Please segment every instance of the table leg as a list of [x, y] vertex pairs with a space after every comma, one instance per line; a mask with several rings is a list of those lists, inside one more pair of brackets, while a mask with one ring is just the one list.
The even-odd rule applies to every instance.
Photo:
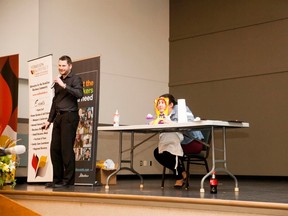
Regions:
[[[134, 156], [134, 132], [131, 132], [131, 136], [130, 145], [131, 143], [130, 150], [130, 160], [123, 160], [122, 157], [123, 159], [122, 155], [124, 151], [123, 150], [123, 132], [120, 132], [119, 141], [119, 165], [117, 169], [107, 177], [106, 182], [105, 189], [109, 190], [109, 181], [112, 176], [117, 174], [120, 170], [128, 170], [137, 175], [140, 179], [140, 188], [141, 190], [144, 186], [143, 181], [143, 177], [136, 171], [135, 170], [133, 166]], [[130, 167], [124, 166], [122, 165], [125, 163], [130, 163]]]
[[134, 139], [135, 141], [134, 136], [134, 132], [132, 132], [131, 135], [131, 142], [130, 157], [131, 161], [130, 162], [130, 171], [137, 175], [140, 179], [140, 188], [141, 190], [144, 186], [143, 181], [143, 177], [136, 171], [135, 170], [133, 166], [134, 158]]
[[212, 160], [212, 167], [210, 171], [201, 179], [200, 193], [204, 193], [205, 191], [204, 187], [204, 183], [205, 179], [209, 177], [215, 170], [215, 149], [214, 132], [214, 128], [212, 125], [211, 130], [211, 148], [210, 152], [211, 150]]
[[234, 191], [237, 192], [239, 192], [238, 181], [236, 177], [228, 170], [227, 165], [226, 149], [226, 129], [227, 128], [223, 127], [223, 148], [224, 160], [223, 164], [224, 162], [223, 166], [224, 164], [224, 169], [223, 171], [227, 173], [229, 175], [234, 179], [235, 185]]
[[122, 166], [122, 153], [123, 137], [123, 132], [120, 132], [119, 135], [119, 155], [118, 168], [112, 173], [107, 177], [106, 182], [105, 189], [108, 190], [109, 190], [109, 184], [110, 178], [114, 175], [115, 175], [121, 170]]
[[[235, 192], [239, 192], [238, 182], [236, 177], [228, 170], [227, 165], [226, 145], [226, 129], [224, 126], [222, 129], [223, 149], [219, 150], [222, 151], [223, 151], [223, 159], [221, 160], [216, 160], [215, 153], [215, 149], [214, 132], [214, 128], [212, 125], [211, 130], [211, 145], [212, 163], [212, 169], [202, 178], [201, 183], [200, 192], [203, 193], [205, 192], [204, 185], [204, 183], [205, 179], [209, 177], [214, 171], [216, 172], [221, 171], [225, 172], [234, 179], [235, 183], [235, 187], [234, 190]], [[223, 164], [223, 168], [216, 168], [216, 163], [221, 163]]]

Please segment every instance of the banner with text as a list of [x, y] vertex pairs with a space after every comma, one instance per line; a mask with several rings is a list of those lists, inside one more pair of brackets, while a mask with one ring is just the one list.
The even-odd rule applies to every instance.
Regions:
[[28, 61], [29, 77], [29, 140], [28, 163], [28, 169], [27, 182], [48, 182], [52, 181], [53, 177], [52, 163], [50, 157], [50, 143], [52, 130], [51, 127], [47, 130], [42, 130], [41, 126], [47, 121], [50, 110], [51, 105], [54, 92], [51, 90], [52, 80], [52, 55], [49, 55]]
[[74, 147], [76, 166], [75, 185], [86, 185], [95, 184], [96, 172], [96, 161], [97, 139], [98, 114], [99, 106], [99, 95], [100, 73], [100, 57], [94, 57], [92, 58], [73, 62], [73, 71], [82, 78], [83, 84], [83, 89], [84, 95], [82, 99], [78, 101], [80, 120], [78, 125]]

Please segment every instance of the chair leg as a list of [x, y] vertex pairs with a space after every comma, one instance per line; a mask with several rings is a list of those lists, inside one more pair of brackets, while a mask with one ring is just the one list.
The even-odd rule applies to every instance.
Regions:
[[186, 174], [185, 187], [186, 191], [189, 187], [190, 173], [189, 169], [190, 171], [190, 158], [188, 158], [187, 161], [186, 170]]
[[205, 161], [204, 160], [205, 163], [205, 167], [208, 174], [209, 170], [208, 164], [206, 158]]
[[163, 190], [164, 186], [165, 176], [166, 168], [167, 167], [163, 166], [162, 179], [161, 187]]

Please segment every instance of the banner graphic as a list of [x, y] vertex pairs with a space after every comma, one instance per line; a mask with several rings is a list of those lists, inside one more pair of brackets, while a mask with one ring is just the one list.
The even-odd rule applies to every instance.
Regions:
[[41, 126], [47, 121], [50, 110], [51, 105], [54, 92], [51, 90], [52, 80], [52, 55], [49, 55], [28, 61], [29, 75], [29, 138], [28, 165], [28, 169], [27, 182], [48, 182], [52, 181], [53, 177], [52, 163], [50, 157], [50, 146], [51, 134], [52, 132], [51, 127], [47, 130], [42, 130]]
[[3, 135], [9, 136], [11, 139], [16, 140], [17, 136], [17, 129], [18, 107], [18, 85], [19, 63], [19, 58], [18, 54], [16, 55], [7, 56], [3, 57], [0, 57], [0, 136]]
[[[18, 54], [14, 55], [0, 57], [0, 147], [3, 148], [11, 147], [16, 145], [17, 133], [18, 109], [18, 86], [19, 82], [18, 78], [19, 74], [19, 55]], [[12, 172], [12, 177], [9, 179], [5, 178], [7, 182], [11, 182], [15, 176], [15, 169]], [[11, 156], [12, 161], [16, 162], [16, 154]]]
[[78, 125], [74, 147], [76, 166], [75, 185], [86, 185], [95, 184], [96, 172], [96, 161], [97, 139], [98, 114], [99, 106], [99, 100], [100, 66], [100, 57], [94, 57], [92, 58], [73, 62], [73, 66], [72, 70], [78, 75], [82, 78], [84, 95], [82, 99], [78, 101], [80, 120]]

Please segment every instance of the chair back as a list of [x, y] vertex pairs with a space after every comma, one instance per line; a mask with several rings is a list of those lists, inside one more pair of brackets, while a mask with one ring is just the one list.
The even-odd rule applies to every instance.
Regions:
[[[198, 161], [205, 161], [205, 163], [207, 163], [206, 159], [210, 156], [209, 155], [211, 144], [212, 135], [211, 133], [211, 129], [201, 129], [203, 130], [199, 130], [202, 134], [204, 138], [200, 141], [199, 139], [198, 142], [202, 143], [202, 148], [201, 152], [197, 154], [193, 153], [188, 153], [189, 151], [188, 152], [184, 150], [184, 157], [188, 157], [190, 162], [193, 164], [195, 161], [196, 163], [194, 164], [198, 164]], [[183, 146], [182, 147], [183, 149]]]
[[[199, 154], [185, 154], [184, 152], [183, 162], [186, 162], [186, 167], [187, 177], [185, 181], [185, 188], [188, 189], [189, 187], [189, 183], [190, 173], [189, 168], [190, 170], [190, 164], [201, 165], [205, 166], [207, 172], [208, 174], [209, 170], [207, 159], [209, 155], [210, 150], [210, 146], [212, 137], [212, 133], [211, 129], [202, 129], [204, 130], [200, 130], [204, 138], [204, 140], [200, 141], [202, 144], [203, 145], [202, 150]], [[165, 171], [166, 169], [164, 165], [163, 168], [162, 179], [161, 188], [164, 188], [165, 175]], [[183, 134], [184, 136], [186, 135], [184, 134]]]
[[211, 142], [211, 129], [209, 129], [203, 130], [205, 129], [201, 130], [201, 132], [204, 137], [204, 142], [208, 144]]
[[[201, 130], [202, 135], [204, 136], [204, 140], [203, 140], [204, 142], [202, 151], [206, 151], [210, 149], [211, 138], [212, 136], [211, 137], [212, 133], [211, 135], [211, 129], [206, 129], [204, 130], [205, 129]], [[209, 151], [208, 152], [209, 154]], [[207, 156], [208, 158], [208, 155]]]

